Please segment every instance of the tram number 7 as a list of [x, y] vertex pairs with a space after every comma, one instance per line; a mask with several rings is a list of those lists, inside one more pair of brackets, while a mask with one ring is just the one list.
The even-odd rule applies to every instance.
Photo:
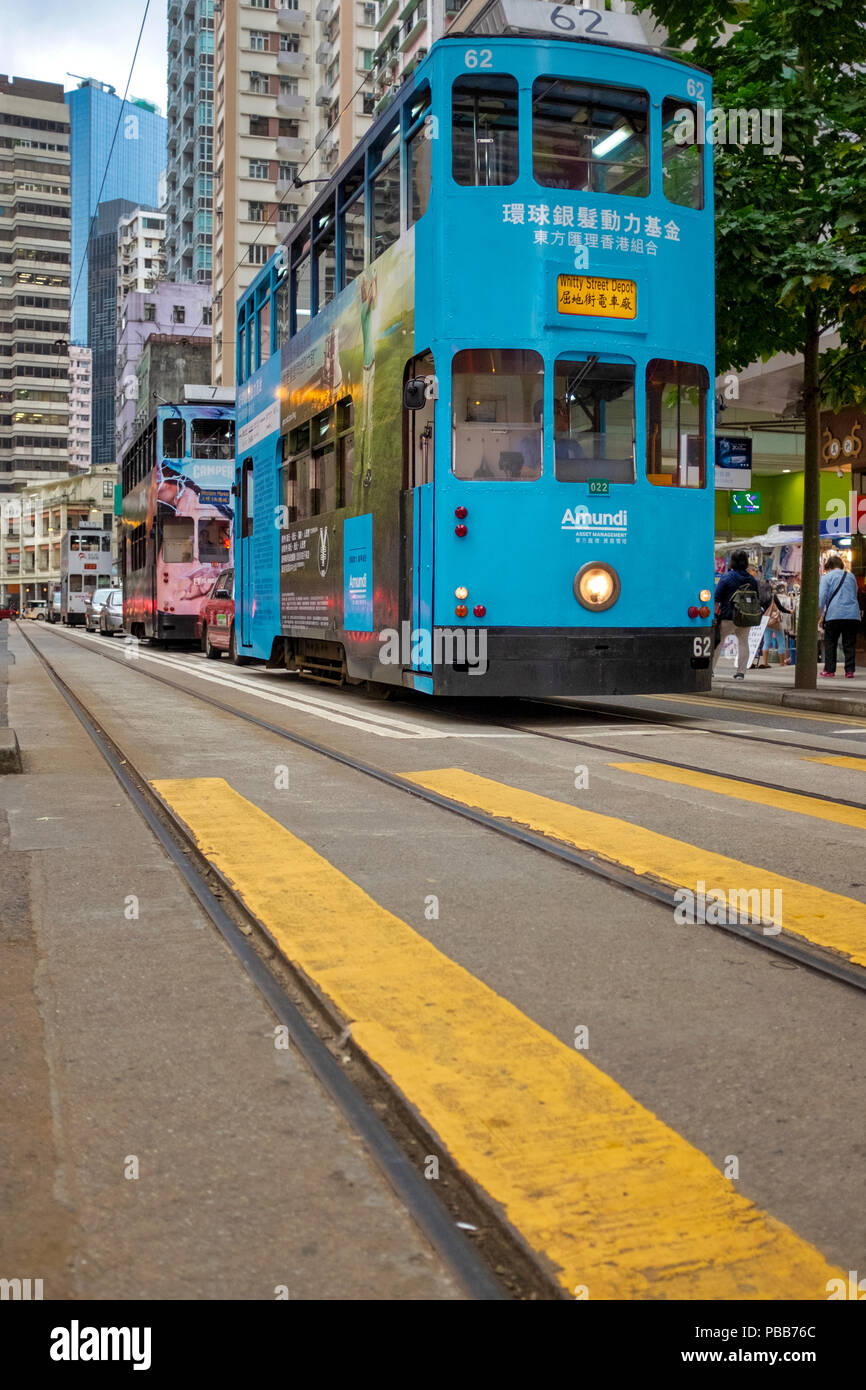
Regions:
[[711, 639], [711, 635], [700, 635], [694, 637], [693, 644], [693, 654], [697, 657], [708, 657], [712, 654]]

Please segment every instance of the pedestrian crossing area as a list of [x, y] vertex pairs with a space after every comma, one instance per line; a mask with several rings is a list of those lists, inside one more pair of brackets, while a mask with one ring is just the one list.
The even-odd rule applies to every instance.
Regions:
[[[219, 778], [157, 779], [152, 786], [287, 956], [352, 1025], [352, 1039], [415, 1108], [451, 1158], [505, 1214], [512, 1226], [549, 1266], [568, 1295], [596, 1299], [824, 1299], [828, 1281], [840, 1275], [808, 1240], [743, 1196], [711, 1159], [575, 1049], [562, 1042], [383, 905], [299, 836]], [[404, 773], [408, 781], [668, 883], [747, 882], [749, 873], [785, 891], [785, 928], [866, 965], [866, 904], [730, 859], [636, 825], [455, 768]]]

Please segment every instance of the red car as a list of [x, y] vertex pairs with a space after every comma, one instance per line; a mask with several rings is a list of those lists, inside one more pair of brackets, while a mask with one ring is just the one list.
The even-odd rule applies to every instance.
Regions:
[[0, 607], [0, 622], [4, 619], [12, 619], [17, 618], [17, 610], [8, 606], [6, 607]]
[[210, 593], [204, 600], [200, 609], [199, 626], [202, 649], [208, 658], [216, 659], [229, 650], [231, 633], [234, 617], [233, 583], [234, 577], [232, 568], [222, 571], [217, 577]]

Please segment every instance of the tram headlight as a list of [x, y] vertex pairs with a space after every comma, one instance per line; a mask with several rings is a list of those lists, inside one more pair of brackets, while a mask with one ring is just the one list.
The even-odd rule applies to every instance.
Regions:
[[613, 567], [603, 562], [590, 562], [580, 569], [574, 578], [574, 592], [577, 599], [585, 608], [596, 611], [602, 611], [611, 607], [619, 597], [621, 586], [619, 576]]
[[700, 592], [699, 597], [702, 603], [708, 603], [711, 598], [711, 591], [708, 589], [702, 589]]

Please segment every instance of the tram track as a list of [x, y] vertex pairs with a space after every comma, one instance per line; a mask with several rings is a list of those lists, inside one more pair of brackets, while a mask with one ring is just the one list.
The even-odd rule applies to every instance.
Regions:
[[[632, 870], [592, 852], [579, 850], [565, 843], [446, 796], [420, 784], [295, 732], [161, 674], [138, 667], [138, 673], [200, 702], [386, 786], [409, 795], [556, 860], [589, 873], [615, 886], [673, 909], [677, 906], [676, 890], [665, 882]], [[802, 939], [791, 934], [765, 935], [759, 927], [741, 922], [705, 922], [708, 929], [741, 939], [761, 950], [866, 994], [866, 970], [828, 950], [804, 943]], [[44, 654], [25, 632], [21, 635], [42, 662], [54, 681], [64, 684]], [[128, 663], [107, 650], [87, 647], [102, 657], [128, 667]], [[81, 649], [83, 645], [70, 634], [56, 632], [57, 637]], [[857, 808], [857, 803], [821, 798], [832, 804]], [[612, 749], [621, 758], [622, 748]], [[552, 736], [571, 742], [576, 742], [563, 736]], [[596, 742], [584, 746], [600, 747]], [[670, 762], [673, 767], [686, 766]]]

